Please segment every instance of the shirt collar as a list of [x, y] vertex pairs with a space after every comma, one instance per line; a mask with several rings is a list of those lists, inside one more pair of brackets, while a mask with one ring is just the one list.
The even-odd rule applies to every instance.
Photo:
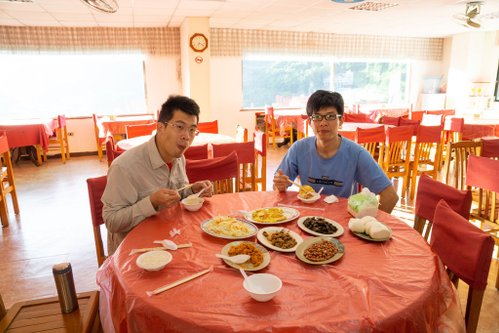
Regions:
[[148, 154], [150, 159], [150, 162], [154, 170], [162, 167], [166, 165], [166, 164], [163, 160], [159, 152], [155, 139], [156, 139], [156, 135], [155, 135], [151, 137], [151, 138], [147, 143]]

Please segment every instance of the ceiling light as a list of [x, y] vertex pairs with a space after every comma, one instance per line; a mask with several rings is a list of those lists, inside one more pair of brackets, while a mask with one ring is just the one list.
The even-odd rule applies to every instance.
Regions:
[[116, 1], [114, 0], [80, 0], [84, 3], [90, 7], [104, 13], [113, 13], [117, 11], [119, 7]]

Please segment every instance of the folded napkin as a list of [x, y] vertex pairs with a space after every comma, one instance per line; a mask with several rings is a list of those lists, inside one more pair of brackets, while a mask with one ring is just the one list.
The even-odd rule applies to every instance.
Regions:
[[334, 195], [332, 194], [324, 198], [324, 201], [329, 204], [331, 204], [339, 201], [339, 199]]

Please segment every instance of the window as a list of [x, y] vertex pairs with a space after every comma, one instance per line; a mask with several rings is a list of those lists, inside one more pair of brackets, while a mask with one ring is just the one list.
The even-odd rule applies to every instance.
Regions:
[[145, 113], [146, 108], [143, 63], [143, 56], [139, 54], [79, 55], [10, 55], [0, 54], [0, 116], [11, 118], [34, 118], [53, 117], [59, 114], [64, 114], [68, 117], [75, 116], [88, 116], [93, 113], [109, 115]]
[[342, 94], [346, 105], [359, 104], [374, 104], [397, 105], [409, 103], [408, 98], [409, 75], [410, 65], [406, 62], [367, 60], [333, 59], [329, 58], [307, 58], [260, 57], [252, 55], [244, 57], [243, 64], [243, 99], [244, 108], [264, 107], [266, 105], [272, 105], [276, 107], [304, 107], [310, 94], [319, 89], [336, 91]]

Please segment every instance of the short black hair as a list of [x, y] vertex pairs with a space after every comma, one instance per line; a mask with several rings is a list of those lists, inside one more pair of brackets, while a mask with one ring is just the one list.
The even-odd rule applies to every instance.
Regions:
[[333, 107], [338, 111], [338, 115], [342, 116], [344, 112], [344, 101], [340, 93], [322, 90], [318, 90], [312, 94], [309, 98], [307, 102], [306, 111], [308, 116], [311, 116], [322, 108], [327, 107]]
[[196, 116], [198, 123], [199, 119], [200, 110], [199, 105], [192, 99], [188, 97], [179, 95], [170, 95], [167, 100], [162, 106], [159, 116], [158, 122], [167, 122], [173, 118], [174, 111], [178, 110], [188, 114]]

